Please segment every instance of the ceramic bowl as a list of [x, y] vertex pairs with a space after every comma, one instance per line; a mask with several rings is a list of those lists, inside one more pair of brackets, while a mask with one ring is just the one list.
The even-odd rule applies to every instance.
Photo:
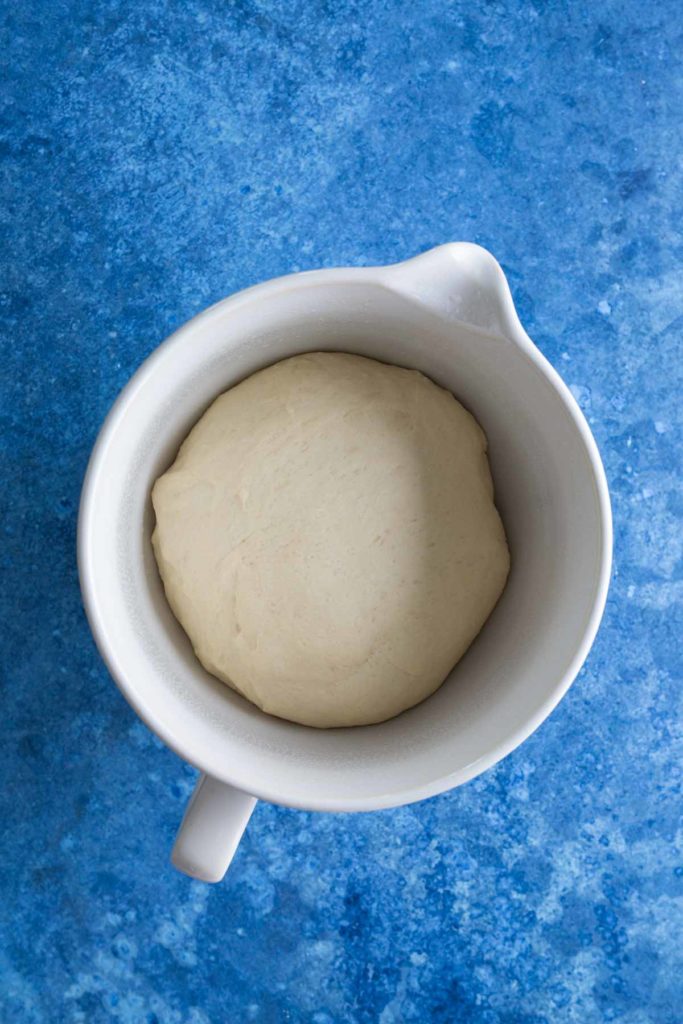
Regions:
[[[203, 773], [185, 817], [172, 859], [180, 869], [208, 881], [222, 877], [257, 798], [317, 812], [371, 810], [417, 801], [466, 782], [505, 756], [539, 726], [571, 685], [592, 644], [604, 606], [611, 564], [611, 516], [605, 475], [591, 431], [570, 392], [521, 327], [502, 270], [490, 253], [475, 245], [454, 242], [392, 267], [324, 270], [277, 279], [239, 293], [203, 312], [177, 331], [147, 359], [117, 399], [96, 442], [85, 480], [79, 522], [79, 565], [86, 611], [100, 652], [127, 700], [158, 737]], [[426, 701], [386, 723], [365, 727], [321, 731], [268, 716], [204, 671], [167, 605], [151, 548], [151, 485], [173, 460], [182, 439], [215, 397], [253, 372], [286, 357], [309, 350], [343, 350], [419, 370], [456, 395], [486, 430], [497, 502], [511, 546], [512, 570], [503, 596], [481, 634], [441, 688]]]

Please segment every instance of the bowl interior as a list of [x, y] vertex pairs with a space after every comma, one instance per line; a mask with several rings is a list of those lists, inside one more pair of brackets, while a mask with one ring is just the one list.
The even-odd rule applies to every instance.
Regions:
[[[176, 751], [202, 769], [262, 797], [297, 806], [326, 809], [363, 809], [418, 799], [466, 780], [508, 752], [544, 718], [571, 682], [593, 637], [606, 541], [595, 471], [582, 431], [580, 414], [541, 368], [543, 361], [528, 348], [439, 318], [427, 308], [376, 283], [353, 279], [343, 282], [302, 275], [295, 285], [271, 286], [265, 302], [257, 289], [218, 305], [187, 325], [146, 362], [115, 405], [94, 455], [81, 524], [81, 554], [84, 588], [94, 630], [113, 675], [140, 714]], [[153, 481], [171, 462], [183, 437], [216, 395], [259, 368], [301, 351], [327, 349], [353, 352], [420, 370], [454, 393], [486, 429], [498, 504], [513, 554], [510, 579], [499, 604], [477, 640], [443, 686], [423, 704], [386, 723], [370, 727], [321, 731], [285, 722], [264, 714], [202, 670], [166, 602], [149, 541], [154, 519], [149, 494]]]

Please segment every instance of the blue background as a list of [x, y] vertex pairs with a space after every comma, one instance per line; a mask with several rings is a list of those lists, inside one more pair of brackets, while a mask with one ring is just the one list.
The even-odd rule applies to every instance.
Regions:
[[[681, 382], [683, 321], [681, 132], [683, 20], [678, 2], [491, 2], [307, 0], [93, 2], [3, 3], [1, 48], [8, 68], [0, 121], [2, 269], [2, 653], [0, 1021], [144, 1024], [241, 1024], [248, 1021], [365, 1024], [673, 1023], [683, 1021], [681, 802], [680, 688], [682, 599]], [[97, 656], [80, 607], [74, 552], [77, 501], [89, 450], [111, 401], [140, 362], [171, 330], [207, 305], [246, 285], [300, 268], [395, 261], [446, 240], [477, 240], [501, 259], [527, 330], [570, 385], [596, 433], [610, 481], [616, 528], [614, 576], [605, 619], [591, 657], [567, 698], [537, 734], [498, 767], [459, 790], [410, 808], [359, 816], [322, 816], [259, 805], [225, 883], [211, 888], [174, 873], [166, 858], [195, 775], [136, 721]]]

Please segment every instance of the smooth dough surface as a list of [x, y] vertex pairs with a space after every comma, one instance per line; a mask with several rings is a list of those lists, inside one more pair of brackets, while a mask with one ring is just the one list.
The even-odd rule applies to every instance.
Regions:
[[501, 595], [510, 566], [504, 529], [495, 507], [484, 434], [473, 417], [453, 396], [418, 372], [343, 353], [312, 353], [287, 359], [259, 372], [218, 397], [189, 434], [170, 469], [156, 481], [152, 495], [157, 522], [152, 541], [168, 600], [205, 668], [268, 713], [317, 728], [380, 723], [423, 700], [438, 688], [478, 633]]

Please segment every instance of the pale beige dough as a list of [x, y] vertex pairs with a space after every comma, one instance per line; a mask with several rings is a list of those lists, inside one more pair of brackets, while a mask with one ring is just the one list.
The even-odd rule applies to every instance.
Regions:
[[172, 467], [155, 482], [152, 497], [157, 520], [152, 542], [168, 599], [204, 667], [269, 714], [316, 727], [350, 726], [381, 722], [424, 700], [438, 688], [480, 630], [500, 596], [509, 571], [509, 556], [503, 526], [495, 507], [484, 434], [470, 413], [449, 393], [419, 373], [343, 353], [312, 353], [287, 359], [257, 373], [218, 397], [188, 435]]

